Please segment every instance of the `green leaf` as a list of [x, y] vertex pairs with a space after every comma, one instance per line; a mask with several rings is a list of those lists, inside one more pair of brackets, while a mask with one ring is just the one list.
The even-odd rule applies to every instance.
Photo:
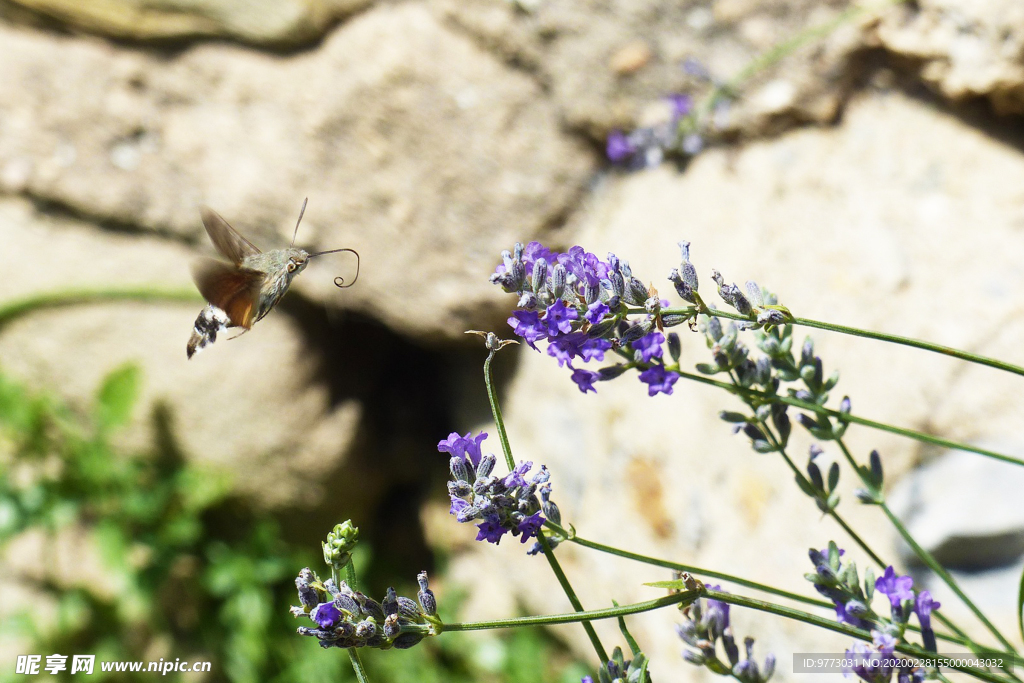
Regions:
[[828, 488], [830, 492], [835, 490], [839, 480], [840, 470], [838, 463], [834, 462], [830, 466], [828, 478]]
[[139, 393], [141, 382], [141, 371], [135, 364], [127, 364], [111, 372], [104, 380], [97, 394], [96, 407], [96, 417], [99, 429], [103, 431], [122, 426], [127, 423], [130, 418]]
[[1019, 630], [1024, 638], [1024, 571], [1022, 573], [1017, 604], [1017, 613]]
[[[642, 653], [637, 643], [628, 630], [623, 616], [619, 616], [617, 619], [618, 625], [623, 636], [630, 648], [633, 658]], [[614, 607], [619, 607], [618, 601], [612, 600]]]

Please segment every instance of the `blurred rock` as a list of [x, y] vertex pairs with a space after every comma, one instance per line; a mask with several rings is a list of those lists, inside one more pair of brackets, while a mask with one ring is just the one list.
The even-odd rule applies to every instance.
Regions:
[[[892, 494], [892, 507], [918, 542], [946, 567], [976, 572], [1014, 564], [1024, 556], [1024, 510], [1020, 498], [1024, 488], [1024, 468], [961, 451], [949, 452], [920, 468], [902, 480]], [[981, 445], [997, 452], [1020, 456], [1022, 449], [1009, 447], [1006, 443], [987, 443]], [[903, 553], [908, 562], [913, 558], [909, 548], [904, 548]]]
[[877, 39], [880, 45], [911, 64], [922, 79], [936, 89], [943, 97], [956, 101], [984, 98], [990, 101], [997, 113], [1005, 114], [1024, 114], [1024, 33], [1020, 30], [1024, 22], [1024, 5], [1014, 0], [984, 0], [966, 3], [955, 0], [919, 0], [913, 3], [906, 3], [884, 15], [877, 29]]
[[[1007, 313], [1023, 309], [1024, 197], [1016, 180], [1024, 175], [1024, 157], [1014, 149], [930, 105], [899, 95], [868, 92], [852, 101], [839, 128], [802, 130], [733, 150], [712, 150], [696, 158], [683, 174], [668, 168], [611, 176], [602, 184], [572, 240], [601, 256], [611, 251], [630, 262], [634, 275], [668, 293], [666, 274], [679, 263], [675, 242], [688, 239], [707, 302], [719, 301], [708, 273], [717, 267], [729, 282], [752, 279], [774, 291], [796, 315], [913, 336], [1021, 363], [1022, 316]], [[866, 555], [793, 484], [791, 472], [778, 456], [757, 454], [717, 416], [719, 409], [741, 410], [743, 405], [723, 391], [679, 380], [672, 396], [651, 397], [633, 374], [597, 386], [598, 395], [582, 395], [551, 357], [521, 347], [521, 365], [502, 405], [514, 457], [550, 466], [554, 499], [581, 537], [650, 555], [731, 573], [803, 594], [815, 594], [804, 578], [807, 549], [836, 540], [864, 571]], [[915, 350], [798, 327], [797, 341], [812, 333], [826, 369], [842, 371], [833, 401], [850, 394], [855, 414], [954, 437], [1014, 434], [1024, 421], [1019, 394], [1020, 378]], [[467, 604], [467, 619], [497, 617], [523, 602], [531, 613], [559, 613], [570, 608], [545, 562], [511, 540], [498, 547], [475, 543], [453, 563], [453, 575], [475, 589]], [[641, 584], [668, 578], [667, 572], [567, 544], [557, 551], [586, 608], [655, 598], [660, 593]], [[791, 652], [841, 652], [850, 645], [844, 639], [748, 610], [733, 610], [733, 632], [758, 637], [758, 652], [773, 650], [780, 658], [780, 680], [795, 680], [782, 663]], [[680, 659], [672, 609], [632, 617], [629, 625], [660, 677], [690, 680], [695, 672]], [[886, 559], [899, 565], [899, 538], [879, 510], [855, 502], [856, 476], [843, 464], [840, 513]], [[889, 485], [910, 472], [924, 449], [915, 442], [853, 425], [845, 441], [862, 463], [873, 447], [881, 451]], [[973, 506], [1019, 505], [1019, 487], [998, 485], [980, 472], [961, 479]], [[709, 359], [703, 339], [682, 327], [683, 368]], [[989, 614], [1001, 628], [1014, 629], [1013, 598], [1005, 593]], [[806, 464], [809, 438], [797, 427], [788, 453], [801, 468]], [[560, 629], [581, 654], [589, 650], [582, 628]], [[622, 642], [613, 623], [598, 623], [606, 645]], [[954, 619], [965, 615], [952, 600], [942, 609]], [[843, 460], [837, 448], [825, 444], [826, 457]], [[990, 471], [982, 456], [969, 456], [977, 467]], [[465, 525], [450, 532], [472, 537], [474, 530]], [[973, 509], [951, 505], [950, 514]]]
[[0, 90], [0, 192], [19, 192], [104, 224], [195, 239], [208, 251], [196, 206], [207, 202], [263, 249], [287, 245], [303, 196], [310, 200], [298, 241], [322, 248], [353, 247], [361, 252], [364, 266], [359, 286], [341, 293], [333, 285], [334, 275], [352, 276], [351, 260], [318, 262], [296, 285], [309, 295], [333, 305], [361, 310], [401, 333], [428, 341], [461, 339], [464, 329], [484, 327], [495, 321], [494, 298], [485, 276], [514, 239], [542, 234], [560, 222], [595, 167], [593, 155], [562, 134], [555, 110], [532, 79], [510, 70], [462, 36], [443, 27], [425, 9], [412, 5], [376, 7], [332, 33], [318, 50], [289, 57], [267, 57], [230, 45], [201, 45], [166, 57], [115, 47], [97, 40], [63, 37], [0, 26], [0, 62], [5, 64]]
[[337, 20], [369, 5], [373, 0], [248, 0], [241, 2], [230, 0], [91, 0], [87, 2], [72, 0], [1, 0], [0, 13], [4, 11], [3, 5], [59, 22], [62, 26], [77, 32], [85, 32], [113, 38], [143, 41], [179, 40], [197, 38], [225, 37], [261, 46], [292, 47], [307, 44], [321, 38]]
[[[612, 128], [630, 128], [647, 105], [674, 93], [692, 90], [700, 85], [681, 68], [687, 58], [697, 59], [722, 81], [731, 79], [761, 54], [808, 28], [832, 22], [853, 3], [843, 0], [822, 3], [804, 0], [765, 3], [741, 1], [715, 2], [711, 11], [703, 5], [662, 0], [574, 0], [566, 2], [541, 2], [528, 12], [512, 4], [481, 0], [431, 0], [436, 11], [475, 38], [482, 46], [543, 81], [568, 124], [601, 141]], [[757, 76], [749, 86], [756, 90], [784, 76], [794, 95], [781, 102], [759, 97], [756, 106], [748, 97], [738, 102], [726, 127], [729, 133], [751, 136], [780, 130], [802, 122], [826, 122], [833, 121], [857, 71], [850, 62], [864, 47], [861, 17], [830, 34], [799, 49], [794, 55]]]
[[[324, 476], [341, 466], [355, 438], [361, 411], [357, 401], [333, 403], [327, 387], [318, 381], [318, 358], [310, 355], [294, 321], [279, 312], [267, 317], [248, 335], [233, 341], [224, 337], [191, 361], [186, 360], [185, 344], [202, 301], [191, 303], [148, 304], [115, 302], [39, 311], [17, 320], [0, 330], [0, 356], [3, 372], [34, 387], [54, 388], [83, 410], [88, 410], [104, 376], [122, 363], [133, 362], [143, 367], [143, 390], [133, 426], [124, 437], [126, 446], [148, 449], [154, 436], [156, 406], [166, 406], [170, 430], [187, 456], [232, 473], [236, 491], [264, 507], [313, 507], [325, 499]], [[161, 239], [105, 233], [82, 221], [39, 216], [25, 200], [1, 199], [0, 204], [0, 240], [5, 245], [0, 261], [5, 279], [0, 305], [31, 294], [79, 288], [147, 285], [192, 287], [188, 281], [188, 249]]]

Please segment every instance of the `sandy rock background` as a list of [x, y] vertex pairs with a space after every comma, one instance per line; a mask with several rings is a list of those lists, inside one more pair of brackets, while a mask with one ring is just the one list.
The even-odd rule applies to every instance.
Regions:
[[[304, 530], [351, 516], [375, 538], [401, 533], [413, 565], [433, 546], [455, 553], [448, 581], [473, 588], [465, 618], [508, 616], [522, 603], [539, 612], [568, 609], [547, 567], [512, 544], [482, 548], [446, 516], [436, 442], [450, 431], [480, 428], [488, 416], [478, 370], [483, 350], [463, 330], [504, 328], [513, 301], [486, 282], [501, 249], [533, 239], [627, 257], [641, 277], [666, 291], [678, 239], [689, 239], [705, 289], [712, 266], [739, 283], [751, 278], [771, 288], [798, 315], [906, 334], [1023, 364], [1024, 148], [1024, 36], [1015, 2], [871, 4], [862, 12], [845, 2], [503, 0], [273, 3], [274, 12], [224, 2], [5, 0], [0, 3], [0, 305], [37, 293], [77, 287], [151, 285], [189, 290], [188, 260], [210, 252], [196, 207], [209, 203], [264, 249], [287, 245], [302, 197], [310, 198], [297, 243], [317, 248], [356, 247], [364, 262], [358, 286], [339, 292], [332, 279], [352, 272], [346, 259], [315, 261], [275, 312], [241, 340], [222, 341], [189, 363], [183, 348], [200, 303], [90, 305], [36, 312], [0, 329], [0, 363], [6, 373], [85, 403], [102, 375], [128, 359], [140, 363], [147, 377], [142, 417], [125, 439], [147, 439], [147, 415], [166, 405], [188, 455], [234, 472], [239, 493]], [[563, 516], [588, 537], [805, 591], [806, 549], [839, 537], [772, 456], [757, 456], [715, 416], [735, 403], [713, 390], [679, 383], [674, 396], [652, 398], [629, 376], [583, 397], [551, 358], [522, 349], [505, 353], [498, 370], [516, 457], [548, 463]], [[1012, 591], [1024, 561], [1024, 520], [984, 504], [985, 495], [1014, 491], [1010, 466], [939, 467], [946, 455], [885, 434], [853, 428], [849, 437], [860, 455], [879, 447], [903, 513], [942, 556], [1002, 628], [1013, 632]], [[1019, 378], [879, 343], [817, 333], [818, 349], [862, 415], [1021, 453]], [[668, 167], [632, 174], [610, 169], [602, 157], [604, 135], [662, 113], [664, 96], [692, 85], [679, 63], [694, 56], [724, 78], [805, 27], [842, 20], [841, 26], [747, 83], [716, 145], [682, 171]], [[590, 607], [654, 597], [642, 584], [664, 574], [564, 547], [568, 571], [588, 576], [580, 597]], [[841, 651], [847, 644], [759, 614], [741, 614], [737, 627], [780, 655], [780, 679], [787, 679], [790, 651]], [[659, 673], [681, 681], [705, 679], [680, 661], [670, 610], [634, 620]], [[844, 511], [891, 558], [903, 556], [894, 534], [873, 511], [854, 506], [850, 472], [844, 474]], [[944, 486], [961, 493], [971, 512], [952, 519], [927, 497]], [[702, 341], [683, 334], [685, 358], [705, 361]], [[582, 631], [558, 630], [586, 656]]]

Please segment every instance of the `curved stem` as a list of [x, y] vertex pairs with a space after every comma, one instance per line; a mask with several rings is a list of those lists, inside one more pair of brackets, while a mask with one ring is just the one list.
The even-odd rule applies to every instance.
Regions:
[[544, 524], [565, 537], [568, 542], [609, 554], [647, 564], [674, 570], [687, 572], [696, 575], [725, 581], [817, 607], [832, 609], [832, 603], [780, 589], [751, 580], [725, 573], [662, 559], [646, 556], [606, 545], [577, 536], [571, 535], [569, 531], [552, 522], [548, 521]]
[[[789, 317], [787, 323], [854, 336], [878, 340], [928, 351], [1024, 376], [1024, 367], [996, 359], [942, 345], [913, 338], [805, 318]], [[662, 310], [662, 314], [679, 314], [692, 316], [697, 312], [720, 318], [749, 322], [751, 318], [740, 314], [718, 309], [706, 309], [689, 306], [680, 308], [667, 308]], [[645, 313], [644, 309], [628, 309], [627, 313]]]
[[688, 372], [673, 367], [675, 372], [685, 379], [725, 390], [742, 397], [757, 398], [767, 402], [773, 401], [818, 414], [844, 420], [848, 422], [895, 434], [921, 442], [950, 449], [970, 452], [1019, 466], [1024, 466], [1024, 459], [1019, 458], [975, 446], [872, 420], [849, 413], [844, 414], [836, 410], [798, 399], [790, 396], [772, 395], [756, 389], [737, 387], [730, 383], [720, 381], [707, 376]]
[[[543, 553], [567, 597], [576, 612], [581, 613], [585, 611], [579, 599], [554, 555], [553, 549], [544, 534], [538, 534], [537, 538], [543, 549]], [[602, 665], [608, 661], [608, 656], [595, 630], [589, 621], [581, 621], [582, 625], [596, 652]]]
[[204, 299], [194, 290], [141, 285], [126, 287], [79, 287], [33, 295], [6, 303], [0, 306], [0, 329], [21, 317], [39, 310], [105, 302], [124, 301], [182, 303], [201, 303]]
[[[826, 601], [776, 588], [772, 586], [726, 573], [658, 558], [646, 556], [599, 543], [571, 534], [568, 530], [548, 520], [545, 525], [550, 528], [570, 542], [601, 552], [650, 565], [690, 573], [698, 576], [721, 580], [816, 607], [831, 609], [835, 608], [831, 602]], [[966, 646], [970, 643], [967, 639], [936, 631], [936, 637], [940, 640]], [[909, 630], [920, 632], [919, 627], [908, 625]]]
[[610, 608], [552, 615], [542, 615], [476, 622], [448, 623], [444, 625], [442, 632], [482, 630], [539, 625], [552, 625], [594, 621], [636, 614], [686, 602], [691, 602], [699, 596], [699, 591], [685, 591], [652, 600]]
[[1024, 376], [1024, 367], [1010, 363], [953, 348], [904, 336], [878, 332], [858, 328], [802, 318], [794, 318], [791, 322], [795, 324], [855, 336], [883, 341], [928, 351], [991, 367]]
[[491, 348], [484, 363], [484, 377], [488, 398], [507, 466], [510, 472], [515, 469], [515, 466], [500, 407], [493, 386], [491, 370], [491, 363], [496, 351]]

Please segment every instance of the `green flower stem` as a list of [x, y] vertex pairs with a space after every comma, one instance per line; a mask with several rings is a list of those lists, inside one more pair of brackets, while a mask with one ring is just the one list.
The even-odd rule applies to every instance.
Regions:
[[865, 418], [849, 413], [844, 414], [839, 411], [788, 396], [774, 395], [755, 389], [740, 387], [704, 375], [687, 372], [675, 367], [670, 368], [685, 379], [699, 383], [720, 388], [742, 397], [758, 398], [766, 402], [776, 402], [823, 415], [902, 436], [924, 443], [956, 450], [970, 452], [1024, 467], [1024, 460], [994, 451]]
[[793, 407], [883, 431], [906, 437], [920, 442], [951, 449], [970, 452], [1019, 466], [1024, 466], [1024, 459], [1018, 458], [986, 449], [857, 416], [851, 413], [843, 414], [836, 410], [787, 396], [771, 395], [759, 390], [740, 387], [703, 375], [686, 372], [676, 368], [671, 368], [685, 379], [699, 383], [720, 388], [740, 396], [760, 399], [767, 402], [779, 402]]
[[553, 615], [541, 615], [477, 622], [455, 623], [445, 623], [442, 632], [483, 630], [542, 625], [553, 625], [594, 621], [615, 618], [650, 611], [672, 605], [690, 602], [699, 597], [700, 590], [680, 592], [652, 600], [604, 609]]
[[[884, 568], [890, 565], [882, 559], [873, 550], [839, 514], [836, 510], [832, 509], [827, 514], [839, 524], [848, 535], [876, 564], [880, 568]], [[810, 485], [805, 476], [795, 465], [766, 421], [760, 420], [758, 422], [762, 431], [766, 436], [769, 442], [782, 457], [793, 472], [796, 478], [803, 480], [804, 484]], [[956, 626], [951, 620], [936, 612], [936, 618], [966, 641], [968, 646], [976, 646], [963, 630]], [[733, 373], [730, 371], [730, 377], [733, 381], [733, 388], [737, 389], [741, 388]], [[741, 393], [741, 397], [751, 410], [755, 410], [752, 402]], [[1004, 645], [1011, 653], [1014, 649], [1008, 643]], [[859, 473], [851, 455], [850, 460], [855, 470]]]
[[659, 567], [686, 572], [696, 575], [721, 580], [818, 607], [833, 609], [832, 603], [780, 589], [764, 584], [725, 573], [657, 558], [646, 556], [599, 543], [574, 535], [562, 527], [550, 521], [546, 521], [545, 525], [569, 541], [585, 547], [616, 556]]
[[346, 582], [352, 591], [357, 591], [357, 578], [354, 563], [351, 558], [345, 566], [346, 578]]
[[[868, 642], [873, 640], [869, 632], [798, 610], [755, 599], [710, 589], [704, 587], [693, 591], [686, 591], [639, 603], [605, 609], [554, 615], [543, 615], [477, 622], [451, 623], [444, 626], [444, 632], [466, 631], [573, 623], [613, 618], [650, 611], [675, 604], [689, 603], [701, 596], [727, 603], [773, 614], [844, 634]], [[957, 670], [994, 683], [1004, 683], [1006, 679], [994, 674], [966, 667], [958, 667]], [[912, 645], [897, 645], [896, 650], [906, 654], [923, 658], [933, 656], [930, 652]]]
[[[583, 606], [555, 557], [553, 549], [544, 534], [538, 534], [537, 539], [543, 549], [543, 553], [562, 588], [577, 614], [584, 612]], [[608, 656], [595, 630], [589, 621], [581, 621], [582, 625], [588, 636], [602, 665], [608, 661]]]
[[507, 466], [510, 472], [515, 469], [515, 466], [500, 407], [493, 386], [491, 368], [491, 363], [496, 351], [492, 348], [489, 352], [484, 364], [484, 374], [485, 384], [492, 413]]
[[39, 310], [75, 306], [85, 304], [125, 301], [172, 303], [200, 303], [204, 301], [195, 289], [168, 288], [156, 285], [141, 285], [118, 288], [114, 287], [79, 287], [38, 294], [8, 302], [0, 306], [0, 328], [23, 316]]
[[[891, 564], [885, 561], [872, 549], [840, 515], [837, 511], [833, 509], [826, 513], [837, 522], [854, 542], [875, 562], [878, 567], [883, 569]], [[768, 438], [771, 444], [776, 447], [791, 469], [797, 477], [805, 480], [809, 484], [803, 474], [796, 467], [783, 448], [766, 422], [759, 421], [762, 430]], [[966, 639], [969, 647], [976, 644], [967, 636], [966, 632], [957, 626], [953, 622], [936, 611], [936, 618], [962, 638]], [[1008, 643], [1004, 646], [1012, 653], [1013, 649]]]
[[[350, 660], [357, 679], [358, 683], [370, 683], [363, 665], [357, 647], [347, 648]], [[345, 566], [346, 582], [353, 591], [357, 591], [356, 574], [355, 567], [351, 557]], [[332, 573], [337, 573], [333, 565], [332, 567]], [[338, 580], [338, 576], [334, 576], [336, 584]]]
[[[1014, 648], [968, 597], [964, 594], [955, 581], [935, 559], [931, 554], [917, 543], [908, 530], [882, 499], [878, 504], [901, 536], [923, 562], [937, 574], [1001, 643], [1008, 650], [1012, 652]], [[838, 436], [835, 440], [848, 463], [864, 485], [871, 489], [871, 483], [866, 477], [842, 438]], [[964, 633], [952, 624], [936, 610], [932, 613], [941, 621], [949, 627], [961, 633]]]
[[[499, 436], [507, 466], [511, 472], [515, 467], [510, 445], [492, 380], [491, 365], [496, 349], [491, 349], [484, 364], [484, 377], [492, 414]], [[562, 588], [573, 607], [577, 612], [583, 612], [584, 608], [555, 556], [552, 548], [543, 534], [538, 534], [538, 541], [542, 547], [544, 555]], [[602, 665], [608, 661], [608, 656], [593, 627], [588, 621], [583, 621], [583, 626]]]
[[[845, 634], [867, 642], [872, 642], [872, 635], [867, 631], [794, 609], [755, 599], [705, 588], [703, 593], [706, 598], [770, 613], [817, 626], [829, 630]], [[969, 674], [977, 678], [995, 683], [1004, 683], [1007, 679], [995, 674], [971, 667], [951, 667], [958, 671]], [[916, 646], [908, 644], [896, 645], [897, 651], [920, 658], [934, 658], [935, 654]]]
[[347, 648], [350, 660], [358, 683], [370, 683], [362, 663], [357, 648], [351, 647]]
[[872, 331], [803, 318], [795, 318], [791, 321], [795, 324], [855, 336], [879, 340], [929, 351], [974, 363], [991, 367], [1024, 376], [1024, 367], [1010, 363], [949, 347], [903, 336]]
[[[879, 332], [804, 318], [790, 317], [786, 322], [793, 324], [860, 337], [878, 340], [928, 351], [1024, 376], [1024, 367], [1010, 363], [934, 343], [903, 336]], [[692, 316], [698, 312], [716, 317], [747, 322], [752, 321], [749, 317], [723, 310], [690, 306], [679, 308], [667, 308], [662, 310], [662, 314], [678, 314]], [[640, 314], [647, 313], [643, 308], [627, 309], [627, 314], [633, 313]]]
[[[704, 568], [651, 557], [609, 546], [583, 538], [550, 521], [546, 521], [545, 525], [570, 542], [601, 552], [650, 565], [690, 573], [698, 576], [721, 580], [820, 608], [833, 609], [833, 603], [776, 588], [775, 587], [733, 575]], [[970, 645], [967, 639], [936, 631], [936, 637], [941, 640], [965, 646]], [[919, 632], [921, 628], [908, 624], [908, 630]]]

